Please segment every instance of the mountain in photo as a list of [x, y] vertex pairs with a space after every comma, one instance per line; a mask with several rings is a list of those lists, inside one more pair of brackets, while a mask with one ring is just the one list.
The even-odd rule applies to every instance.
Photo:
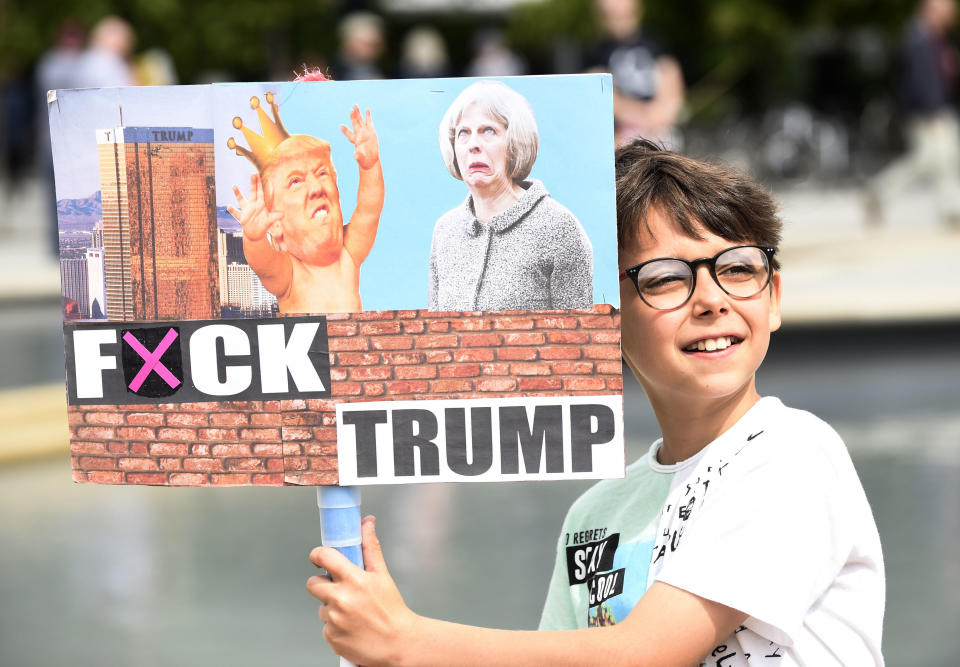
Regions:
[[92, 231], [96, 222], [102, 218], [101, 192], [99, 190], [89, 196], [81, 199], [60, 199], [57, 203], [57, 212], [59, 228], [63, 232]]

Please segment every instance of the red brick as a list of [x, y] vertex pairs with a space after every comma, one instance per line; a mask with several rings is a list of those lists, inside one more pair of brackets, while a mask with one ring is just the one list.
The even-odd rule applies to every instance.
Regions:
[[209, 481], [206, 475], [197, 473], [188, 473], [179, 472], [169, 474], [169, 482], [171, 486], [205, 486], [209, 484]]
[[494, 330], [529, 330], [534, 328], [534, 322], [533, 318], [527, 317], [494, 317], [492, 321]]
[[224, 401], [221, 404], [223, 411], [250, 413], [249, 412], [262, 410], [262, 401]]
[[576, 329], [579, 325], [579, 319], [575, 317], [553, 316], [547, 317], [538, 317], [536, 320], [536, 327], [539, 329]]
[[128, 445], [127, 452], [132, 455], [144, 456], [148, 455], [148, 443], [144, 442], [130, 442]]
[[242, 440], [277, 441], [281, 440], [280, 428], [240, 428], [239, 437]]
[[72, 478], [74, 482], [79, 483], [83, 483], [88, 481], [86, 472], [76, 469], [72, 469]]
[[[450, 321], [444, 320], [438, 321], [430, 321], [427, 327], [427, 330], [432, 333], [446, 333], [450, 331], [451, 325]], [[417, 332], [410, 332], [413, 333], [419, 333]]]
[[157, 439], [166, 440], [192, 441], [197, 439], [197, 433], [195, 429], [163, 427], [158, 429]]
[[582, 355], [582, 348], [578, 346], [547, 346], [540, 349], [540, 358], [547, 360], [565, 360], [580, 359]]
[[581, 331], [559, 330], [561, 331], [547, 331], [547, 337], [550, 343], [583, 344], [589, 343], [590, 337], [588, 333]]
[[427, 330], [424, 321], [414, 320], [412, 321], [406, 321], [402, 323], [402, 331], [406, 334], [420, 334]]
[[313, 471], [338, 471], [338, 459], [335, 457], [321, 456], [323, 457], [311, 457], [309, 460], [309, 468]]
[[386, 383], [387, 391], [391, 394], [402, 394], [425, 393], [430, 389], [427, 381], [415, 380], [408, 381], [395, 381]]
[[78, 426], [76, 429], [76, 439], [98, 439], [103, 440], [114, 439], [117, 433], [113, 427], [101, 426]]
[[97, 425], [117, 425], [123, 423], [123, 414], [115, 412], [88, 412], [85, 416], [85, 423]]
[[77, 459], [77, 463], [76, 467], [87, 470], [113, 470], [117, 468], [117, 461], [112, 457], [81, 456]]
[[87, 473], [87, 480], [90, 482], [104, 484], [122, 484], [124, 480], [123, 473], [121, 472], [105, 471], [91, 471]]
[[537, 348], [517, 347], [503, 347], [496, 350], [497, 358], [501, 360], [530, 361], [537, 359], [538, 353]]
[[533, 391], [556, 390], [562, 389], [562, 382], [561, 378], [555, 377], [523, 377], [519, 379], [519, 391]]
[[111, 454], [129, 453], [129, 443], [122, 441], [109, 441], [107, 444], [107, 452]]
[[377, 321], [375, 322], [367, 322], [360, 324], [359, 330], [360, 334], [369, 336], [382, 335], [397, 334], [401, 333], [401, 323], [398, 321]]
[[373, 380], [382, 380], [391, 379], [393, 371], [388, 367], [379, 366], [375, 367], [356, 367], [350, 369], [350, 379], [353, 381], [359, 381], [361, 382]]
[[460, 362], [477, 362], [492, 361], [494, 358], [494, 352], [492, 349], [472, 348], [474, 349], [457, 350], [453, 352], [453, 361]]
[[535, 363], [519, 362], [510, 364], [511, 374], [519, 376], [542, 375], [550, 375], [552, 371], [548, 363]]
[[474, 389], [472, 380], [452, 379], [445, 379], [443, 380], [435, 380], [430, 383], [430, 391], [436, 393], [451, 393], [469, 391]]
[[335, 367], [330, 369], [330, 376], [332, 382], [336, 382], [343, 381], [347, 379], [348, 375], [347, 369], [343, 368]]
[[370, 337], [370, 346], [375, 350], [405, 350], [412, 349], [414, 345], [414, 340], [412, 336], [406, 335], [398, 335], [394, 336]]
[[258, 443], [253, 445], [252, 450], [254, 456], [268, 457], [272, 456], [276, 456], [278, 457], [283, 456], [283, 449], [280, 443]]
[[167, 413], [167, 424], [171, 426], [206, 426], [208, 422], [208, 415], [205, 413]]
[[308, 428], [300, 428], [284, 426], [281, 430], [282, 434], [282, 441], [295, 440], [310, 440], [313, 436], [312, 430]]
[[455, 334], [426, 334], [416, 338], [416, 347], [422, 349], [452, 348], [458, 346], [458, 336]]
[[117, 460], [117, 467], [122, 470], [149, 471], [157, 470], [158, 466], [157, 462], [154, 458], [144, 457], [122, 457]]
[[543, 345], [546, 340], [545, 334], [538, 332], [526, 332], [524, 333], [508, 333], [503, 335], [504, 344], [509, 345]]
[[622, 391], [623, 385], [622, 377], [610, 377], [606, 379], [606, 385], [608, 389], [619, 391]]
[[126, 423], [130, 425], [147, 426], [159, 426], [163, 425], [165, 417], [163, 413], [140, 412], [136, 413], [126, 413], [125, 418]]
[[487, 363], [481, 364], [481, 373], [484, 375], [509, 375], [509, 364], [505, 362], [495, 362], [493, 363]]
[[477, 390], [484, 392], [505, 392], [515, 390], [517, 383], [517, 379], [510, 377], [487, 377], [477, 380]]
[[390, 365], [411, 365], [424, 363], [425, 359], [425, 354], [421, 352], [386, 352], [382, 354], [383, 359], [383, 363]]
[[334, 382], [330, 393], [336, 396], [356, 396], [362, 394], [363, 385], [358, 382]]
[[263, 401], [263, 411], [275, 412], [279, 412], [283, 409], [282, 406], [282, 402], [278, 400], [273, 400], [269, 401]]
[[307, 402], [303, 399], [285, 399], [280, 401], [282, 410], [286, 411], [293, 410], [304, 410], [308, 409]]
[[97, 442], [79, 441], [75, 440], [70, 442], [70, 452], [73, 454], [77, 454], [98, 455], [107, 453], [106, 444], [101, 442]]
[[398, 367], [394, 369], [394, 374], [397, 380], [418, 379], [431, 379], [437, 377], [437, 367], [433, 365], [421, 365], [419, 366], [410, 366]]
[[269, 457], [264, 459], [265, 467], [266, 471], [271, 472], [283, 472], [285, 468], [283, 457]]
[[298, 413], [288, 413], [283, 415], [282, 426], [296, 426], [313, 425], [321, 423], [324, 413], [318, 412], [300, 412]]
[[368, 349], [367, 339], [359, 336], [350, 338], [331, 338], [328, 342], [330, 352], [353, 351], [363, 351]]
[[336, 405], [341, 402], [333, 399], [309, 399], [307, 402], [307, 409], [311, 411], [332, 411], [336, 409]]
[[594, 371], [594, 363], [586, 361], [558, 361], [551, 364], [554, 373], [562, 375], [573, 374], [592, 374]]
[[232, 474], [210, 474], [211, 483], [216, 486], [235, 486], [246, 485], [250, 483], [250, 475], [244, 474], [230, 473]]
[[621, 351], [618, 345], [596, 345], [592, 346], [588, 346], [584, 348], [584, 357], [588, 359], [601, 359], [612, 360], [621, 358]]
[[599, 331], [592, 333], [592, 343], [603, 344], [614, 344], [618, 346], [620, 345], [620, 331]]
[[490, 319], [479, 317], [469, 317], [458, 320], [451, 321], [451, 326], [454, 331], [487, 331], [491, 329], [492, 325]]
[[580, 326], [583, 328], [604, 328], [608, 329], [616, 327], [618, 325], [613, 316], [597, 315], [588, 315], [580, 318]]
[[239, 430], [235, 428], [202, 428], [198, 430], [197, 439], [208, 441], [230, 441], [238, 439], [239, 435]]
[[395, 311], [364, 311], [351, 314], [350, 316], [353, 320], [360, 321], [392, 320], [394, 317]]
[[331, 441], [336, 442], [337, 438], [337, 432], [336, 427], [326, 427], [322, 428], [314, 428], [314, 438], [319, 441]]
[[336, 456], [337, 452], [337, 447], [335, 442], [314, 442], [305, 445], [304, 452], [307, 456]]
[[564, 378], [564, 389], [571, 391], [598, 391], [606, 388], [604, 379], [599, 377], [574, 377], [570, 378]]
[[480, 365], [475, 363], [465, 364], [444, 365], [439, 367], [439, 377], [444, 378], [462, 378], [475, 377], [480, 375]]
[[266, 469], [263, 460], [259, 458], [234, 458], [226, 460], [226, 470], [233, 471], [264, 472]]
[[385, 385], [380, 382], [368, 382], [364, 384], [364, 390], [363, 395], [369, 397], [379, 397], [385, 395]]
[[280, 426], [282, 422], [282, 414], [275, 412], [270, 413], [260, 413], [252, 414], [250, 422], [252, 426]]
[[176, 470], [181, 470], [181, 459], [174, 457], [162, 457], [158, 459], [160, 469], [165, 471]]
[[[447, 363], [453, 359], [453, 355], [450, 351], [438, 350], [433, 350], [425, 353], [425, 359], [426, 363]], [[454, 352], [459, 354], [466, 351], [458, 350]]]
[[348, 322], [332, 322], [328, 321], [327, 326], [327, 334], [329, 338], [345, 336], [355, 336], [358, 331], [358, 326], [356, 323]]
[[85, 418], [85, 414], [84, 412], [72, 409], [68, 409], [67, 418], [67, 423], [74, 426], [79, 425], [84, 423]]
[[360, 352], [341, 352], [336, 355], [336, 359], [330, 363], [334, 363], [343, 366], [356, 366], [375, 365], [380, 363], [382, 356], [378, 353]]
[[188, 471], [207, 472], [214, 472], [223, 470], [223, 461], [220, 459], [201, 457], [194, 457], [192, 458], [185, 458], [183, 462], [183, 469]]
[[282, 486], [284, 482], [284, 477], [282, 473], [256, 473], [251, 476], [251, 481], [253, 485], [262, 486]]
[[395, 311], [397, 319], [416, 319], [420, 314], [418, 310], [412, 310], [409, 309], [405, 310], [399, 310]]
[[303, 448], [301, 444], [286, 442], [282, 442], [283, 455], [284, 457], [291, 456], [298, 456], [303, 454]]
[[234, 443], [230, 444], [221, 444], [213, 445], [211, 449], [212, 456], [217, 457], [249, 457], [251, 453], [251, 447], [249, 444]]
[[309, 465], [307, 457], [300, 457], [286, 456], [284, 459], [284, 463], [285, 471], [298, 471], [307, 470]]
[[336, 416], [335, 412], [329, 412], [321, 415], [322, 418], [319, 425], [328, 426], [336, 426], [337, 422]]
[[246, 425], [249, 421], [249, 415], [244, 413], [235, 413], [228, 412], [224, 413], [215, 413], [210, 415], [210, 426], [237, 426]]
[[152, 456], [187, 456], [189, 453], [189, 447], [187, 444], [173, 443], [158, 442], [149, 444], [149, 454]]
[[210, 456], [210, 445], [205, 443], [198, 443], [190, 446], [190, 454], [194, 456]]
[[221, 404], [218, 402], [192, 402], [188, 403], [174, 404], [172, 408], [166, 408], [169, 410], [173, 410], [187, 412], [196, 411], [211, 412], [219, 410]]
[[600, 361], [596, 362], [596, 372], [600, 374], [611, 374], [622, 375], [622, 363], [619, 361]]
[[476, 334], [463, 334], [461, 337], [461, 343], [462, 347], [491, 347], [501, 345], [504, 339], [500, 334], [488, 333], [480, 333]]

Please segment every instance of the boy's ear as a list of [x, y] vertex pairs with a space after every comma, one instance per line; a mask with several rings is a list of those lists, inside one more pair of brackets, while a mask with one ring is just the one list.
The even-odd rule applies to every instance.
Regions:
[[779, 272], [774, 272], [770, 281], [770, 299], [769, 322], [769, 329], [771, 332], [779, 329], [782, 323], [781, 314], [781, 276]]

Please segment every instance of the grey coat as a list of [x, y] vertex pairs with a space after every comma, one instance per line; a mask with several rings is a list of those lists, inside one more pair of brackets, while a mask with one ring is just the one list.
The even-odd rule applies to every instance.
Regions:
[[576, 216], [552, 198], [538, 179], [519, 183], [527, 191], [511, 207], [485, 224], [475, 218], [472, 196], [439, 219], [434, 227], [430, 263], [429, 308], [435, 311], [492, 311], [496, 310], [590, 308], [593, 304], [593, 255], [591, 243]]

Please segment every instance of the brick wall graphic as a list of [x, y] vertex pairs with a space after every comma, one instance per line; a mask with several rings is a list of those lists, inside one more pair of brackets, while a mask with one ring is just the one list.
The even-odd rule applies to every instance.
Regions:
[[621, 395], [620, 316], [611, 306], [599, 305], [584, 311], [514, 311], [494, 313], [434, 313], [426, 311], [379, 311], [326, 316], [330, 350], [331, 398], [269, 401], [239, 401], [121, 405], [73, 405], [68, 407], [74, 480], [78, 482], [183, 486], [336, 484], [338, 480], [336, 405], [341, 402], [396, 400], [490, 398], [521, 396]]

